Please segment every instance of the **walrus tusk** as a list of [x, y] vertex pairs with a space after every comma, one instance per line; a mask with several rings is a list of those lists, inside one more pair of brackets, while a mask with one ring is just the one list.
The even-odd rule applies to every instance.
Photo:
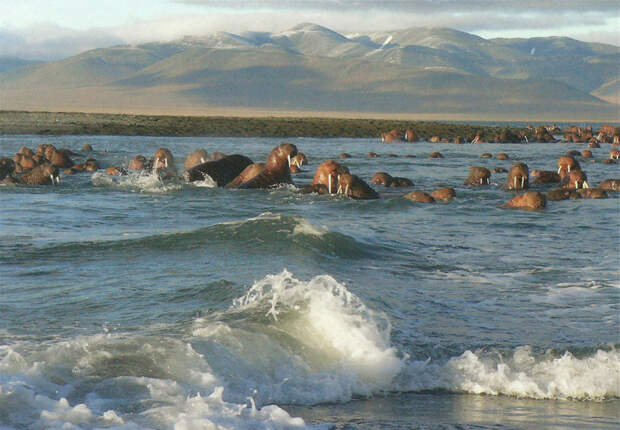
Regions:
[[585, 189], [589, 188], [589, 186], [586, 180], [585, 182], [584, 180], [583, 184], [583, 188], [587, 188]]
[[164, 164], [167, 169], [168, 166], [168, 160], [166, 157], [164, 160]]
[[332, 194], [332, 183], [331, 174], [329, 174], [328, 177], [328, 190], [329, 194]]
[[483, 178], [480, 178], [480, 183], [482, 186], [483, 182]]
[[561, 171], [561, 167], [562, 166], [558, 167], [558, 172], [557, 170], [558, 175], [559, 175]]
[[521, 177], [521, 188], [524, 188], [525, 177]]
[[339, 185], [336, 193], [339, 194], [341, 194], [342, 190], [342, 186], [340, 185]]
[[287, 157], [288, 161], [288, 165], [290, 168], [291, 164], [291, 160], [290, 153]]
[[570, 164], [568, 167], [568, 171], [570, 174], [571, 169]]
[[345, 188], [345, 190], [344, 194], [347, 195], [349, 194], [349, 185], [347, 184]]
[[55, 186], [54, 178], [53, 174], [50, 174], [50, 178], [53, 186], [54, 184]]
[[513, 183], [513, 188], [515, 188], [516, 190], [517, 186], [517, 178], [515, 175]]
[[204, 164], [205, 162], [205, 161], [204, 157], [199, 158], [201, 159], [201, 164]]
[[575, 189], [578, 189], [579, 188], [578, 184], [578, 180], [575, 180]]

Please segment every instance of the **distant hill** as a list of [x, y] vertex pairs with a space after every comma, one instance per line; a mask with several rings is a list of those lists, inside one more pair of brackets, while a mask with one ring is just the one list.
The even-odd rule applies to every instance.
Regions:
[[20, 58], [14, 57], [0, 57], [0, 73], [3, 72], [21, 67], [28, 65], [36, 64], [41, 63], [41, 61], [25, 60]]
[[615, 120], [619, 117], [618, 90], [620, 47], [582, 42], [570, 38], [486, 39], [449, 28], [420, 28], [346, 36], [316, 24], [301, 24], [280, 33], [251, 32], [236, 34], [221, 32], [202, 37], [187, 37], [173, 42], [95, 49], [64, 60], [7, 69], [0, 73], [1, 109], [89, 110], [132, 111], [150, 107], [161, 110], [231, 108], [246, 108], [288, 111], [318, 111], [411, 114], [477, 115], [482, 118], [498, 117], [519, 119], [536, 117]]

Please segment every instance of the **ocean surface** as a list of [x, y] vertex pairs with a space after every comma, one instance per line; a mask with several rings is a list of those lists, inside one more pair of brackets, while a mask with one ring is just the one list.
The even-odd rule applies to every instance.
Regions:
[[[519, 160], [533, 169], [557, 170], [557, 157], [584, 144], [386, 144], [370, 139], [290, 139], [311, 161], [294, 179], [297, 187], [310, 183], [319, 163], [347, 151], [352, 157], [341, 162], [367, 181], [379, 170], [414, 180], [414, 188], [373, 187], [382, 195], [378, 201], [358, 201], [336, 196], [302, 195], [294, 185], [268, 190], [231, 190], [211, 187], [209, 182], [162, 181], [149, 172], [113, 178], [100, 172], [61, 176], [60, 186], [0, 186], [0, 429], [360, 429], [618, 429], [620, 416], [620, 195], [611, 193], [608, 199], [552, 201], [541, 211], [519, 211], [499, 207], [515, 195], [502, 189], [506, 174], [494, 173], [489, 188], [463, 187], [469, 166], [506, 167]], [[185, 156], [194, 149], [244, 154], [260, 162], [281, 139], [0, 136], [0, 156], [12, 156], [20, 147], [49, 143], [78, 152], [76, 163], [94, 156], [102, 166], [125, 165], [138, 153], [150, 157], [160, 146], [172, 150], [180, 173]], [[454, 186], [458, 197], [450, 203], [422, 204], [401, 198], [412, 189], [430, 191], [443, 186]], [[579, 159], [591, 185], [620, 176], [620, 166]], [[480, 159], [482, 152], [507, 153], [511, 160]], [[593, 150], [596, 161], [609, 157], [609, 144]], [[93, 154], [79, 151], [86, 142], [94, 146]], [[432, 151], [441, 151], [444, 159], [428, 159]], [[366, 158], [370, 150], [381, 154], [381, 158]]]

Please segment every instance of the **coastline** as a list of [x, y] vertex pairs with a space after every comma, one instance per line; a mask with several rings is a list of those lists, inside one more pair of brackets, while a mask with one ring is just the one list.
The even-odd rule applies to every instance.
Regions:
[[282, 138], [303, 137], [334, 138], [342, 137], [359, 138], [379, 138], [381, 133], [395, 129], [403, 131], [410, 128], [423, 136], [439, 135], [443, 137], [467, 136], [474, 135], [479, 131], [489, 135], [499, 133], [506, 125], [498, 126], [481, 125], [472, 120], [468, 123], [431, 120], [417, 120], [359, 117], [330, 117], [325, 113], [321, 116], [297, 116], [295, 112], [287, 112], [288, 115], [277, 116], [272, 112], [262, 117], [261, 112], [253, 112], [257, 116], [230, 115], [230, 112], [221, 112], [227, 115], [202, 116], [188, 115], [154, 115], [115, 113], [53, 112], [20, 111], [0, 111], [0, 134], [9, 135], [21, 134], [44, 135], [105, 135], [203, 137], [278, 137]]

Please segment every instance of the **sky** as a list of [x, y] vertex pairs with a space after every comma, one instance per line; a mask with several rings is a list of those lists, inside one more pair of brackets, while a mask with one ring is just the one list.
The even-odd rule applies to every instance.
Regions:
[[275, 32], [282, 31], [304, 22], [316, 23], [345, 34], [384, 31], [415, 27], [449, 27], [475, 34], [483, 38], [565, 36], [588, 42], [601, 42], [620, 46], [620, 0], [316, 0], [104, 0], [0, 0], [0, 56], [15, 56], [27, 59], [51, 60], [70, 56], [89, 49], [116, 45], [172, 40], [188, 35], [198, 36], [221, 31], [236, 33], [250, 30]]

